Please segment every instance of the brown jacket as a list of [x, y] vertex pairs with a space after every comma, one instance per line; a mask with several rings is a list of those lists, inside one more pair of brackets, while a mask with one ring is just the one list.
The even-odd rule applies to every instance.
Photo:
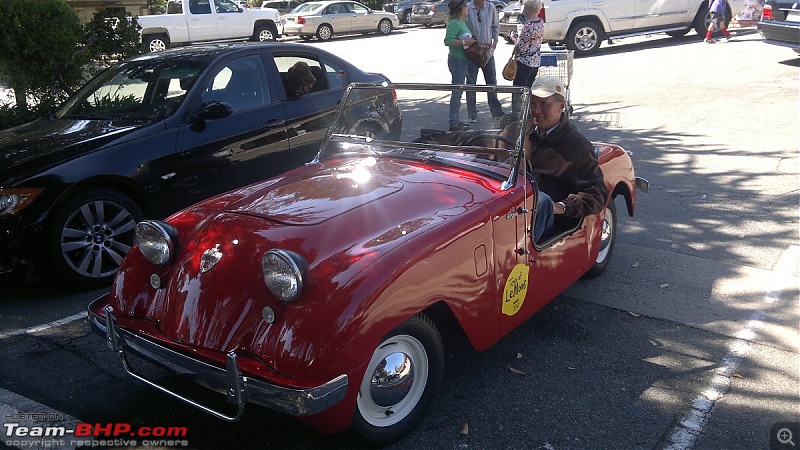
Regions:
[[609, 194], [599, 167], [593, 144], [570, 123], [566, 115], [562, 113], [561, 120], [549, 134], [541, 137], [535, 130], [530, 133], [526, 142], [526, 152], [529, 158], [529, 168], [540, 190], [546, 193], [556, 202], [563, 201], [566, 206], [565, 216], [579, 218], [602, 212]]

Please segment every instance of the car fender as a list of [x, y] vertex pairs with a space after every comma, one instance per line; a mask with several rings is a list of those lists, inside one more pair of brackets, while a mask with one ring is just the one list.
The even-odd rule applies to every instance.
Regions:
[[605, 32], [610, 31], [610, 25], [608, 20], [600, 9], [592, 8], [588, 8], [571, 11], [566, 14], [563, 19], [551, 18], [552, 8], [547, 10], [548, 14], [544, 29], [544, 42], [561, 42], [565, 40], [568, 33], [573, 24], [586, 20], [596, 22], [600, 24]]

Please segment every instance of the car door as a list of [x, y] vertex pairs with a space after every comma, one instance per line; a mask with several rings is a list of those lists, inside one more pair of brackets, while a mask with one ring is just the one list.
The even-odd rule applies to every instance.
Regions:
[[[589, 8], [597, 10], [603, 16], [607, 19], [609, 25], [610, 31], [631, 30], [635, 25], [636, 7], [635, 2], [640, 0], [592, 0], [588, 2]], [[562, 14], [570, 15], [574, 9], [562, 9]], [[586, 4], [582, 2], [575, 2], [574, 8], [577, 8]], [[559, 10], [567, 6], [559, 2]], [[545, 11], [548, 15], [550, 10]], [[567, 0], [567, 4], [572, 2]]]
[[219, 39], [240, 38], [249, 36], [252, 32], [248, 15], [244, 12], [231, 0], [212, 0], [214, 3], [217, 21], [217, 30]]
[[328, 5], [324, 10], [322, 14], [322, 20], [331, 24], [335, 33], [339, 34], [352, 32], [352, 15], [346, 6], [342, 1]]
[[351, 28], [353, 32], [371, 31], [375, 31], [377, 28], [376, 16], [373, 14], [369, 14], [369, 10], [364, 5], [354, 2], [349, 2], [345, 5], [351, 13], [352, 19]]
[[211, 0], [188, 0], [189, 10], [189, 14], [187, 17], [187, 24], [190, 41], [198, 41], [218, 39], [218, 34], [215, 15], [213, 14]]
[[497, 244], [497, 249], [501, 283], [498, 288], [502, 294], [502, 301], [498, 313], [498, 332], [502, 335], [508, 333], [548, 303], [579, 278], [588, 268], [589, 238], [597, 224], [595, 219], [581, 221], [582, 226], [576, 231], [542, 247], [533, 244], [530, 232], [535, 221], [537, 192], [536, 184], [528, 174], [521, 175], [525, 179], [516, 188], [516, 193], [507, 197], [511, 200], [511, 207], [504, 218], [511, 224], [512, 218], [516, 240], [513, 246]]
[[[289, 69], [300, 62], [308, 66], [316, 81], [311, 91], [298, 97], [291, 98], [286, 94], [283, 102], [286, 115], [286, 125], [290, 148], [294, 154], [311, 160], [319, 150], [319, 145], [335, 118], [336, 107], [349, 83], [348, 75], [343, 67], [332, 61], [320, 58], [312, 53], [300, 50], [283, 50], [274, 52], [275, 69], [284, 83], [289, 82]], [[288, 87], [283, 91], [289, 91]]]
[[642, 28], [661, 27], [676, 24], [686, 24], [691, 23], [691, 19], [688, 8], [688, 0], [637, 0], [636, 7], [636, 28]]
[[201, 81], [202, 86], [193, 102], [194, 114], [210, 102], [223, 102], [231, 107], [232, 113], [226, 117], [201, 121], [190, 116], [179, 128], [176, 142], [180, 171], [181, 183], [186, 192], [187, 200], [193, 203], [209, 196], [262, 180], [303, 164], [304, 160], [292, 157], [288, 144], [285, 122], [284, 105], [280, 102], [279, 83], [265, 67], [265, 63], [272, 60], [256, 52], [244, 55], [239, 55], [217, 63]]

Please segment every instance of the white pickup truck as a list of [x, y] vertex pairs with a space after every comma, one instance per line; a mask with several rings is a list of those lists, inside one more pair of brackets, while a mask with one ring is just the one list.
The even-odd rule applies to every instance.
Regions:
[[[565, 45], [569, 49], [574, 51], [574, 56], [588, 56], [598, 51], [602, 41], [634, 36], [662, 33], [675, 37], [682, 37], [694, 28], [698, 35], [705, 36], [710, 19], [708, 12], [708, 0], [544, 0], [544, 42], [555, 45]], [[512, 36], [521, 20], [521, 2], [512, 2], [504, 9], [500, 16], [499, 34], [510, 43], [514, 42]], [[728, 6], [725, 15], [726, 23], [744, 7], [744, 0], [727, 0]]]
[[164, 50], [170, 47], [195, 42], [204, 42], [222, 40], [238, 40], [249, 39], [255, 41], [273, 41], [282, 35], [283, 27], [278, 10], [269, 8], [265, 9], [241, 8], [231, 0], [170, 0], [167, 4], [166, 14], [139, 16], [137, 20], [141, 27], [141, 36], [146, 50], [152, 52]]

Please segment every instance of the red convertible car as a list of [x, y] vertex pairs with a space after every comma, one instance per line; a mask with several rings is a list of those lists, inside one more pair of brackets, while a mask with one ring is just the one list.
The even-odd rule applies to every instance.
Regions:
[[[598, 276], [610, 261], [618, 221], [613, 197], [623, 197], [629, 216], [634, 214], [637, 189], [646, 190], [647, 181], [636, 178], [629, 153], [615, 145], [597, 144], [596, 149], [610, 195], [604, 212], [584, 219], [558, 222], [559, 232], [539, 243], [531, 240], [537, 194], [536, 182], [528, 175], [522, 144], [529, 112], [508, 116], [499, 123], [480, 115], [473, 131], [446, 132], [451, 89], [496, 92], [505, 103], [518, 94], [526, 106], [530, 90], [518, 87], [351, 83], [340, 104], [336, 123], [330, 128], [314, 161], [290, 172], [198, 203], [162, 221], [149, 220], [137, 224], [135, 246], [122, 263], [110, 292], [89, 305], [89, 324], [120, 357], [125, 370], [141, 381], [227, 421], [241, 419], [249, 402], [297, 417], [323, 432], [337, 432], [349, 427], [370, 444], [387, 444], [411, 432], [433, 401], [445, 368], [440, 330], [445, 323], [456, 323], [477, 351], [489, 348], [582, 276]], [[395, 95], [404, 117], [401, 138], [384, 140], [349, 134], [346, 121], [377, 88]], [[198, 401], [156, 379], [150, 379], [127, 358], [133, 353], [220, 393], [218, 405]]]

